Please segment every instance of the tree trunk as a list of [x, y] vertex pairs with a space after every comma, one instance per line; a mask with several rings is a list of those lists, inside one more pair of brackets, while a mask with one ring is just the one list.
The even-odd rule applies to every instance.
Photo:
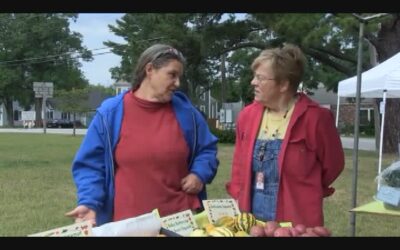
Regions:
[[[381, 100], [382, 99], [374, 99], [373, 102], [374, 111], [374, 115], [375, 141], [375, 148], [378, 152], [379, 149], [380, 143], [380, 130], [381, 120], [379, 104]], [[378, 64], [377, 59], [377, 52], [375, 47], [367, 39], [371, 66], [374, 67]]]
[[11, 127], [14, 127], [14, 121], [13, 104], [12, 99], [8, 98], [5, 98], [5, 102], [4, 102], [6, 110], [7, 116], [7, 125]]
[[[377, 45], [376, 50], [377, 48], [378, 59], [380, 63], [391, 57], [400, 51], [400, 20], [398, 16], [393, 14], [393, 18], [385, 21], [381, 23], [381, 27], [378, 33]], [[386, 108], [384, 129], [383, 144], [383, 153], [397, 153], [398, 151], [399, 136], [400, 126], [400, 117], [398, 113], [400, 109], [400, 99], [387, 99]]]
[[75, 122], [76, 118], [76, 112], [73, 112], [73, 136], [76, 136], [76, 124]]
[[226, 89], [225, 82], [226, 84], [226, 79], [225, 72], [226, 74], [225, 67], [225, 54], [224, 54], [222, 55], [221, 56], [221, 63], [220, 67], [221, 75], [221, 94], [220, 92], [221, 98], [221, 105], [225, 102], [225, 98], [227, 96], [225, 95]]
[[36, 119], [35, 121], [36, 127], [43, 127], [42, 124], [42, 98], [35, 98], [35, 111]]
[[386, 108], [386, 114], [384, 128], [384, 135], [383, 148], [385, 153], [398, 153], [398, 147], [400, 136], [400, 117], [398, 113], [400, 109], [400, 99], [387, 99]]
[[379, 106], [382, 99], [374, 99], [373, 105], [374, 107], [374, 119], [375, 137], [375, 146], [376, 150], [378, 150], [380, 145], [380, 135], [381, 121], [380, 110]]

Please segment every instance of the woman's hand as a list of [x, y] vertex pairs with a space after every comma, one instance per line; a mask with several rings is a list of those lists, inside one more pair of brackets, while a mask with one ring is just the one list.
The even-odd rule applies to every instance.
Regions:
[[192, 194], [197, 194], [202, 190], [204, 185], [200, 179], [194, 174], [191, 173], [184, 178], [183, 178], [181, 182], [182, 190], [187, 193]]
[[96, 212], [93, 210], [84, 205], [80, 205], [75, 208], [75, 209], [71, 211], [66, 213], [65, 216], [71, 217], [75, 219], [75, 223], [77, 223], [85, 221], [91, 221], [92, 225], [95, 226], [96, 224]]

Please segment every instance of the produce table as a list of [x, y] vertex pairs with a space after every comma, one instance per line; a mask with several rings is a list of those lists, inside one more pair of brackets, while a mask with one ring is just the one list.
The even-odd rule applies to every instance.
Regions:
[[366, 204], [352, 209], [350, 211], [354, 212], [365, 213], [377, 214], [381, 215], [400, 216], [400, 210], [396, 210], [390, 209], [385, 208], [383, 202], [379, 201], [373, 201], [371, 202]]

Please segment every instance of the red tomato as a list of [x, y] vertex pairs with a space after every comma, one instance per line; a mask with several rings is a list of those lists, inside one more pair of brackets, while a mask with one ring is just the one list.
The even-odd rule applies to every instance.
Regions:
[[300, 234], [300, 232], [296, 229], [292, 227], [289, 227], [289, 229], [291, 236], [296, 237], [298, 237]]
[[306, 226], [302, 224], [297, 224], [294, 228], [300, 233], [298, 234], [302, 234], [306, 232]]
[[319, 237], [317, 235], [313, 233], [314, 234], [304, 233], [299, 236], [301, 237]]
[[250, 236], [257, 237], [261, 237], [265, 236], [264, 229], [262, 226], [259, 225], [255, 225], [250, 228]]
[[318, 227], [314, 227], [313, 230], [317, 235], [325, 237], [331, 236], [331, 234], [330, 230], [327, 229], [327, 228], [320, 226], [316, 226]]
[[312, 227], [309, 227], [307, 228], [306, 229], [305, 235], [306, 234], [310, 235], [308, 236], [318, 237], [320, 236], [316, 233], [314, 231]]
[[274, 233], [274, 237], [291, 237], [290, 228], [286, 227], [279, 227], [281, 228], [277, 228]]
[[264, 229], [265, 235], [268, 237], [273, 237], [274, 235], [275, 230], [280, 227], [279, 223], [275, 221], [267, 221], [265, 224]]

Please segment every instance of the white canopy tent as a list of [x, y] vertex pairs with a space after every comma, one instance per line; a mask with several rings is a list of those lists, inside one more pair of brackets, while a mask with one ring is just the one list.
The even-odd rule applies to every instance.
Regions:
[[[383, 138], [383, 132], [385, 117], [386, 98], [400, 98], [400, 52], [397, 54], [369, 70], [361, 74], [361, 87], [360, 98], [383, 98], [381, 109], [382, 116], [381, 125], [380, 138]], [[337, 113], [336, 118], [336, 126], [338, 126], [340, 101], [340, 97], [356, 97], [357, 76], [355, 76], [350, 78], [340, 81], [338, 87]], [[383, 139], [381, 139], [379, 149], [379, 162], [378, 175], [381, 172]], [[378, 183], [378, 190], [379, 188], [379, 181]]]

